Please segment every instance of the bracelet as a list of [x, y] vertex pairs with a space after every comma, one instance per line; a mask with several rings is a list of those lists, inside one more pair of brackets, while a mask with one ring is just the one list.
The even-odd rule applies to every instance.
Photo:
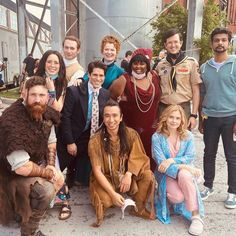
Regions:
[[198, 115], [196, 114], [190, 114], [190, 117], [194, 117], [196, 120], [198, 117]]
[[132, 175], [132, 173], [128, 171], [127, 170], [126, 175], [128, 173], [131, 177]]
[[56, 91], [54, 90], [49, 90], [48, 92], [50, 100], [51, 99], [55, 99], [56, 97]]

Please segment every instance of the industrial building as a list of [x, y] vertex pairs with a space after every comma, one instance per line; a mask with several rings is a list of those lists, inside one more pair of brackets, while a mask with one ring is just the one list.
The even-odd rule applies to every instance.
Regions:
[[[13, 78], [20, 74], [21, 68], [21, 63], [28, 53], [33, 52], [34, 58], [40, 58], [43, 52], [50, 48], [61, 51], [61, 44], [64, 36], [70, 34], [78, 36], [82, 42], [79, 62], [85, 67], [89, 61], [100, 58], [100, 43], [101, 39], [104, 35], [111, 34], [116, 35], [122, 43], [122, 48], [118, 60], [122, 58], [126, 50], [132, 50], [139, 47], [152, 47], [152, 40], [153, 32], [151, 31], [150, 20], [156, 17], [164, 9], [166, 4], [170, 4], [177, 1], [169, 0], [145, 0], [141, 1], [133, 0], [101, 0], [97, 1], [91, 0], [67, 0], [61, 1], [39, 0], [34, 1], [18, 0], [5, 0], [0, 2], [0, 60], [5, 60], [8, 69], [4, 72], [6, 84], [13, 82]], [[220, 0], [215, 2], [219, 4], [219, 9], [226, 11], [230, 29], [236, 34], [236, 4], [234, 0]], [[197, 7], [203, 7], [204, 0], [199, 1], [178, 0], [184, 7], [189, 8], [192, 2], [203, 3]], [[39, 14], [36, 16], [29, 10], [34, 7], [38, 9]], [[45, 19], [44, 14], [45, 12], [50, 14], [50, 20]], [[233, 46], [236, 48], [236, 38]], [[190, 46], [192, 42], [190, 37]], [[192, 38], [196, 36], [192, 34]]]

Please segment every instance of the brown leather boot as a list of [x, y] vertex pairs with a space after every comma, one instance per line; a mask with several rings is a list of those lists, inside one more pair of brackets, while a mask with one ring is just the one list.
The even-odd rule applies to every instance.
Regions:
[[40, 220], [41, 220], [45, 212], [46, 211], [42, 211], [34, 209], [33, 211], [32, 209], [32, 214], [28, 222], [22, 223], [21, 226], [21, 236], [32, 236], [36, 234], [36, 230], [38, 229]]

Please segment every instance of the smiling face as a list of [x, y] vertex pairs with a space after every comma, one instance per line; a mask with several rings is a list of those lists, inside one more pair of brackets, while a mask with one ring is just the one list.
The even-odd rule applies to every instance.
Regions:
[[97, 89], [101, 87], [103, 83], [105, 78], [105, 74], [103, 69], [99, 68], [94, 68], [91, 74], [88, 74], [89, 80], [89, 81], [92, 85], [94, 89]]
[[120, 122], [122, 121], [122, 117], [120, 109], [118, 106], [107, 106], [104, 108], [103, 117], [103, 121], [107, 129], [108, 133], [116, 133], [117, 135], [119, 128]]
[[138, 74], [141, 74], [146, 73], [147, 69], [147, 64], [145, 62], [141, 61], [134, 61], [131, 66], [132, 71], [133, 71]]
[[181, 123], [181, 119], [182, 119], [181, 115], [179, 111], [174, 111], [172, 112], [171, 112], [169, 116], [168, 116], [166, 121], [167, 129], [170, 130], [177, 130]]
[[54, 75], [58, 74], [60, 68], [60, 64], [58, 56], [54, 54], [50, 54], [52, 55], [49, 55], [46, 61], [45, 66], [45, 72], [50, 75]]
[[77, 57], [77, 55], [79, 52], [78, 46], [76, 41], [71, 40], [67, 39], [64, 42], [63, 51], [65, 59], [70, 60], [71, 60]]
[[180, 52], [183, 42], [180, 39], [179, 34], [176, 34], [166, 39], [166, 43], [165, 41], [164, 45], [167, 51], [168, 52], [172, 54], [176, 54]]
[[112, 43], [106, 43], [102, 51], [103, 57], [106, 60], [104, 61], [111, 62], [115, 60], [117, 55], [117, 51], [115, 45]]
[[230, 43], [228, 39], [228, 35], [226, 34], [217, 34], [213, 37], [212, 44], [212, 48], [215, 53], [219, 54], [223, 53], [227, 51], [230, 45]]

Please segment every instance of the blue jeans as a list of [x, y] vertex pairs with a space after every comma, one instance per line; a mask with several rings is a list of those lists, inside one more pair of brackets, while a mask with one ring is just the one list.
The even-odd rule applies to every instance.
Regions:
[[223, 142], [224, 151], [227, 163], [228, 171], [228, 192], [236, 194], [236, 142], [233, 141], [233, 126], [236, 121], [236, 115], [233, 116], [217, 118], [219, 117], [208, 117], [208, 119], [205, 119], [203, 123], [204, 133], [203, 137], [205, 146], [204, 153], [204, 178], [205, 180], [204, 185], [209, 188], [212, 188], [215, 175], [215, 163], [218, 146], [220, 135]]

